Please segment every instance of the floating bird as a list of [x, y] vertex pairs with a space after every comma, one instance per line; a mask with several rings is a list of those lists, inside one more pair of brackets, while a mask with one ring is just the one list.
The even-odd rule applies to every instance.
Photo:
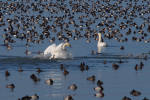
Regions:
[[36, 94], [35, 94], [31, 96], [31, 100], [32, 99], [36, 100], [39, 99], [39, 96]]
[[125, 63], [120, 60], [118, 62], [119, 63]]
[[68, 89], [76, 90], [77, 88], [78, 87], [74, 84], [70, 86], [69, 85]]
[[119, 67], [119, 65], [118, 65], [114, 63], [113, 63], [112, 67], [117, 70]]
[[19, 68], [19, 72], [25, 71], [21, 69], [23, 68]]
[[136, 69], [134, 70], [138, 70], [143, 68], [140, 66], [139, 67], [137, 63], [134, 68]]
[[22, 97], [21, 100], [30, 100], [31, 98], [31, 97], [27, 95], [27, 96]]
[[64, 100], [74, 100], [70, 94], [69, 96], [65, 97]]
[[143, 59], [147, 60], [147, 56], [148, 58], [147, 54], [146, 56], [141, 59]]
[[68, 72], [65, 68], [63, 73], [64, 75], [69, 74], [69, 70]]
[[80, 69], [82, 71], [86, 70], [85, 69], [84, 66], [81, 66]]
[[104, 97], [104, 94], [101, 90], [100, 92], [93, 95], [96, 97], [100, 97], [100, 98]]
[[106, 43], [101, 41], [101, 33], [98, 33], [99, 38], [98, 41], [97, 46], [102, 46], [106, 47], [108, 45]]
[[8, 45], [6, 49], [9, 50], [13, 49], [11, 47], [11, 46]]
[[29, 52], [27, 49], [26, 52], [27, 55], [32, 53], [33, 52]]
[[125, 97], [121, 99], [123, 100], [131, 100], [131, 99], [125, 96], [123, 96]]
[[97, 52], [94, 52], [92, 49], [92, 54], [97, 54]]
[[39, 73], [44, 71], [39, 68], [37, 68], [37, 72]]
[[150, 100], [145, 97], [145, 98], [141, 100]]
[[7, 70], [5, 72], [5, 76], [10, 76], [10, 74]]
[[63, 70], [64, 68], [62, 63], [60, 69]]
[[31, 45], [30, 46], [27, 42], [26, 45], [26, 47], [32, 46]]
[[44, 82], [47, 84], [48, 84], [52, 85], [53, 84], [53, 80], [51, 79], [49, 79]]
[[34, 77], [33, 81], [36, 82], [38, 82], [42, 79], [35, 77]]
[[103, 63], [106, 64], [106, 61], [104, 59]]
[[95, 76], [93, 75], [92, 77], [88, 77], [87, 80], [95, 81]]
[[44, 52], [44, 56], [50, 56], [50, 59], [54, 58], [52, 59], [57, 58], [63, 58], [61, 59], [71, 58], [71, 54], [67, 51], [65, 47], [67, 46], [71, 47], [71, 44], [69, 43], [61, 43], [61, 45], [60, 43], [57, 47], [56, 44], [53, 44], [46, 48]]
[[15, 85], [13, 84], [9, 84], [11, 85], [6, 85], [7, 88], [15, 88]]
[[141, 92], [137, 91], [133, 89], [130, 93], [131, 94], [135, 96], [137, 96], [141, 95]]
[[141, 67], [144, 66], [143, 62], [141, 60], [140, 65]]
[[124, 47], [122, 46], [119, 48], [122, 50], [124, 50]]
[[91, 42], [88, 38], [86, 41], [87, 43]]
[[99, 80], [97, 81], [97, 85], [103, 85], [103, 82]]
[[94, 87], [94, 90], [99, 91], [103, 91], [104, 88], [100, 85], [101, 86]]
[[38, 51], [39, 56], [40, 55], [44, 55], [44, 53], [40, 51]]
[[87, 64], [85, 68], [87, 71], [89, 68]]
[[33, 73], [30, 77], [32, 79], [34, 79], [36, 77]]

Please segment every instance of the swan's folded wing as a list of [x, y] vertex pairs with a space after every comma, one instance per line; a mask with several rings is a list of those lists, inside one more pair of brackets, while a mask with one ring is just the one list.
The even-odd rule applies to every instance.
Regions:
[[45, 49], [44, 54], [45, 55], [49, 54], [55, 51], [56, 47], [56, 44], [53, 44], [51, 45]]
[[98, 41], [97, 46], [106, 46], [108, 45], [104, 42], [99, 42]]

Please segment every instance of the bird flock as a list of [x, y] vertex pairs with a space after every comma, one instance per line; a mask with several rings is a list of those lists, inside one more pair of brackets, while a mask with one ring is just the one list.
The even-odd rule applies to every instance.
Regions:
[[[94, 82], [97, 80], [97, 86], [92, 88], [94, 89], [94, 90], [98, 92], [99, 93], [95, 93], [94, 96], [96, 97], [103, 98], [105, 96], [103, 92], [104, 88], [102, 85], [104, 84], [103, 81], [99, 80], [101, 79], [96, 79], [95, 75], [89, 77], [88, 76], [86, 80]], [[37, 100], [41, 98], [36, 94], [30, 96], [28, 95], [24, 96], [18, 99], [19, 100], [31, 100], [29, 99]], [[84, 70], [88, 71], [89, 69], [88, 64], [87, 66], [84, 62], [80, 64], [79, 67], [81, 71], [86, 71]], [[37, 83], [35, 82], [39, 82], [42, 80], [35, 75], [36, 74], [31, 74], [30, 77], [33, 81], [33, 82]], [[67, 71], [63, 64], [60, 65], [60, 70], [62, 70], [64, 75], [65, 76], [69, 74], [69, 73], [68, 69]], [[129, 93], [134, 96], [138, 96], [141, 95], [141, 92], [138, 91], [134, 89]], [[55, 84], [54, 80], [51, 78], [50, 78], [44, 82], [48, 85], [52, 85]], [[139, 68], [137, 63], [135, 66], [135, 70], [138, 71], [136, 70], [140, 70], [142, 69], [144, 65], [143, 62], [140, 62], [140, 66]], [[73, 85], [68, 86], [68, 89], [72, 90], [76, 91], [74, 90], [78, 89], [76, 84], [71, 84]], [[6, 85], [6, 88], [10, 88], [12, 91], [14, 88], [18, 88], [16, 87], [15, 86], [13, 83], [9, 85]], [[70, 94], [66, 97], [64, 97], [64, 100], [74, 100], [72, 96]], [[119, 67], [119, 65], [118, 65], [114, 63], [113, 62], [112, 66], [116, 71]], [[5, 72], [5, 76], [8, 77], [11, 75], [8, 71], [7, 69]], [[41, 71], [42, 73], [44, 72], [46, 71], [44, 71], [39, 68], [38, 67], [36, 73], [37, 71], [40, 75]], [[123, 100], [132, 100], [126, 96], [123, 98], [121, 99]], [[18, 71], [21, 72], [26, 71], [24, 70], [21, 68], [20, 67]], [[121, 61], [121, 60], [119, 61], [117, 62], [119, 63], [125, 63]], [[150, 99], [146, 99], [146, 97], [142, 100], [148, 100]], [[104, 64], [106, 64], [106, 61], [104, 61]], [[67, 87], [66, 88], [67, 90]]]
[[[104, 98], [102, 97], [104, 97], [104, 93], [103, 92], [104, 88], [102, 87], [103, 83], [102, 81], [98, 80], [97, 82], [97, 86], [93, 88], [96, 92], [97, 91], [99, 92], [93, 95], [96, 97]], [[32, 100], [30, 99], [37, 100], [41, 98], [36, 94], [35, 94], [31, 96], [27, 95], [20, 98], [17, 99], [19, 100]], [[42, 80], [35, 75], [36, 74], [31, 74], [30, 77], [35, 83], [38, 82], [39, 82]], [[64, 76], [68, 75], [69, 73], [63, 65], [62, 63], [60, 69], [64, 71], [63, 72]], [[49, 85], [51, 85], [55, 84], [55, 83], [52, 78], [49, 79], [44, 82]], [[75, 84], [68, 86], [68, 89], [76, 91], [75, 90], [77, 89], [77, 85]], [[84, 62], [80, 64], [79, 68], [84, 68], [84, 66], [87, 71], [88, 71], [89, 68], [87, 64], [86, 66]], [[10, 88], [12, 91], [14, 88], [18, 88], [13, 84], [9, 84], [11, 85], [6, 85], [6, 88]], [[87, 80], [92, 81], [94, 82], [96, 79], [96, 78], [94, 75], [90, 77], [87, 77]], [[68, 97], [64, 97], [64, 100], [74, 100], [72, 96], [70, 95], [66, 96]], [[7, 70], [5, 72], [5, 76], [8, 77], [11, 75]], [[40, 73], [43, 72], [45, 72], [39, 68], [38, 67], [36, 72]], [[18, 71], [21, 72], [26, 71], [24, 70], [21, 68], [20, 67]], [[80, 71], [84, 71], [83, 69]]]
[[[27, 50], [21, 52], [25, 52], [27, 55], [33, 53], [29, 51], [28, 52], [28, 48], [32, 48], [33, 43], [39, 43], [37, 44], [47, 43], [51, 43], [57, 41], [64, 42], [68, 42], [71, 40], [76, 40], [86, 38], [85, 42], [90, 43], [92, 38], [97, 41], [104, 42], [104, 38], [110, 40], [114, 39], [119, 42], [128, 42], [128, 40], [139, 43], [140, 42], [149, 43], [150, 39], [148, 36], [150, 32], [150, 15], [149, 17], [150, 11], [150, 1], [148, 0], [88, 0], [18, 0], [9, 0], [5, 1], [0, 1], [0, 25], [1, 37], [4, 41], [0, 41], [1, 48], [5, 48], [8, 50], [15, 48], [14, 44], [18, 44], [21, 41], [25, 41], [25, 44], [21, 44], [27, 48]], [[104, 92], [103, 94], [104, 87], [102, 87], [103, 82], [98, 79], [97, 84], [98, 86], [93, 89], [100, 92], [93, 95], [100, 97], [104, 97]], [[21, 98], [21, 100], [38, 99], [40, 98], [36, 93], [32, 96], [25, 96]], [[42, 81], [33, 74], [29, 77], [35, 82]], [[135, 96], [141, 95], [142, 94], [134, 89], [129, 93]], [[84, 67], [84, 64], [80, 64], [80, 71], [89, 70], [88, 65]], [[143, 68], [144, 65], [141, 62], [139, 67], [137, 63], [135, 66], [135, 70], [139, 70]], [[63, 65], [61, 65], [61, 69], [64, 70], [63, 74], [65, 75], [70, 74], [68, 70], [63, 68]], [[74, 84], [70, 86], [67, 88], [69, 89], [77, 90], [77, 86]], [[73, 100], [73, 96], [69, 95], [63, 99], [66, 100]], [[48, 84], [56, 83], [51, 79], [44, 81]], [[86, 79], [90, 81], [95, 81], [94, 75]], [[7, 88], [16, 88], [14, 84], [6, 85]], [[112, 67], [117, 70], [120, 66], [114, 63]], [[10, 74], [6, 69], [5, 75], [9, 78]], [[122, 100], [132, 100], [125, 96]], [[123, 45], [119, 49], [124, 50], [125, 49]], [[38, 67], [38, 72], [43, 72]], [[94, 54], [98, 53], [92, 50], [92, 53]], [[40, 51], [36, 51], [40, 54], [43, 53]], [[143, 59], [147, 59], [147, 55], [143, 58]], [[19, 71], [21, 72], [23, 71], [20, 67]], [[100, 38], [99, 33], [103, 36]], [[140, 22], [136, 21], [140, 18]], [[142, 100], [147, 100], [146, 97]], [[132, 35], [132, 37], [128, 36]], [[106, 63], [106, 61], [103, 62]]]
[[[147, 0], [140, 1], [138, 0], [129, 0], [131, 1], [123, 0], [99, 0], [95, 1], [91, 0], [60, 0], [56, 1], [50, 0], [23, 0], [19, 1], [15, 0], [8, 0], [4, 2], [1, 2], [0, 6], [1, 8], [0, 15], [0, 19], [1, 35], [4, 42], [4, 46], [6, 46], [6, 49], [11, 50], [15, 43], [16, 45], [19, 40], [27, 42], [23, 45], [30, 48], [29, 43], [38, 43], [38, 44], [50, 42], [60, 41], [63, 42], [69, 42], [70, 39], [77, 40], [83, 38], [87, 38], [86, 42], [89, 43], [93, 37], [96, 40], [101, 40], [103, 43], [103, 37], [109, 39], [113, 39], [113, 38], [119, 42], [127, 42], [130, 38], [130, 40], [135, 41], [149, 43], [150, 39], [147, 34], [150, 32], [149, 10], [150, 10], [149, 6], [150, 2]], [[102, 33], [102, 39], [98, 39], [98, 33]], [[137, 18], [140, 18], [140, 23], [136, 22]], [[128, 38], [127, 37], [132, 34], [132, 37]], [[124, 49], [121, 47], [122, 51]]]

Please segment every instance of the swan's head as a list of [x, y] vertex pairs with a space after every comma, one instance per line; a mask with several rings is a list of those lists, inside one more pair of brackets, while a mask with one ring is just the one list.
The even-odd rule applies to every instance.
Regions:
[[66, 43], [63, 45], [71, 47], [71, 44], [70, 43]]
[[101, 35], [101, 33], [98, 33], [98, 35]]
[[63, 49], [65, 49], [65, 46], [68, 46], [72, 48], [70, 43], [65, 43], [62, 48]]

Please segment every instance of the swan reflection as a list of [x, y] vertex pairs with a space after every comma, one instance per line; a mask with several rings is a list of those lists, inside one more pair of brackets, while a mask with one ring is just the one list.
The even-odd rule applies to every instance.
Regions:
[[101, 48], [102, 47], [98, 46], [98, 53], [101, 53]]

